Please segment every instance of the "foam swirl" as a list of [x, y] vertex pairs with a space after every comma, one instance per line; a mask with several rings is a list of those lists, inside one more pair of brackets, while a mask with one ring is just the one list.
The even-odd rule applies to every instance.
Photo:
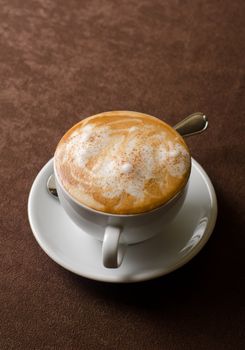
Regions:
[[94, 209], [110, 213], [127, 214], [142, 212], [150, 210], [162, 204], [172, 197], [186, 183], [190, 170], [190, 156], [186, 144], [178, 133], [166, 124], [156, 118], [136, 112], [107, 112], [85, 119], [76, 125], [63, 136], [55, 152], [55, 166], [59, 177], [66, 190], [76, 199], [83, 204]]

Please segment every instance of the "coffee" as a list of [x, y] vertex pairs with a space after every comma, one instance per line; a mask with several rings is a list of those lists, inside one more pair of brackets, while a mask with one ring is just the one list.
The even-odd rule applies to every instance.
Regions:
[[130, 214], [146, 212], [164, 204], [183, 188], [188, 180], [191, 164], [189, 151], [182, 137], [170, 126], [157, 118], [137, 112], [119, 111], [112, 111], [96, 115], [83, 120], [71, 128], [62, 138], [57, 147], [55, 154], [55, 168], [60, 181], [65, 189], [76, 201], [90, 208], [107, 213], [118, 214]]

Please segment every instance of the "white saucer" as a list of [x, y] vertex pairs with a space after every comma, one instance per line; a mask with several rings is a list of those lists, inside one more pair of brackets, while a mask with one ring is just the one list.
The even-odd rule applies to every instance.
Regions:
[[118, 269], [107, 269], [103, 267], [101, 255], [101, 243], [79, 229], [68, 217], [57, 199], [53, 198], [46, 190], [46, 184], [49, 177], [53, 172], [53, 159], [51, 159], [42, 169], [36, 178], [30, 191], [28, 205], [28, 216], [33, 233], [38, 243], [51, 259], [65, 268], [79, 275], [96, 280], [121, 283], [128, 282], [136, 282], [159, 277], [175, 270], [189, 261], [201, 250], [208, 240], [213, 230], [217, 215], [217, 204], [215, 192], [211, 182], [204, 170], [196, 161], [192, 159], [192, 169], [188, 191], [184, 204], [174, 221], [170, 224], [162, 228], [162, 233], [145, 242], [134, 245], [128, 247], [123, 263]]

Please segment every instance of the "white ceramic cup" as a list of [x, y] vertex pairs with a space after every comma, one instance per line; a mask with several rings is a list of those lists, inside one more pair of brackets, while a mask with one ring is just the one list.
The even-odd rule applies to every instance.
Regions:
[[102, 241], [102, 258], [104, 266], [108, 268], [116, 268], [120, 266], [123, 260], [127, 245], [138, 243], [144, 241], [161, 232], [165, 224], [173, 220], [181, 207], [186, 194], [188, 184], [169, 201], [162, 206], [151, 211], [139, 214], [125, 215], [120, 215], [101, 212], [90, 208], [80, 203], [67, 192], [61, 183], [54, 165], [54, 171], [57, 190], [60, 202], [62, 206], [71, 219], [75, 223], [84, 231], [96, 239]]

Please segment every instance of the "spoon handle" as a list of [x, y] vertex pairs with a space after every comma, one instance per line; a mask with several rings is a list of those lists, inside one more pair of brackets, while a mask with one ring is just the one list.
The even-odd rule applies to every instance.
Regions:
[[208, 126], [208, 120], [206, 116], [202, 113], [200, 112], [196, 112], [187, 117], [183, 120], [175, 125], [174, 128], [180, 135], [185, 137], [200, 133], [204, 131]]

